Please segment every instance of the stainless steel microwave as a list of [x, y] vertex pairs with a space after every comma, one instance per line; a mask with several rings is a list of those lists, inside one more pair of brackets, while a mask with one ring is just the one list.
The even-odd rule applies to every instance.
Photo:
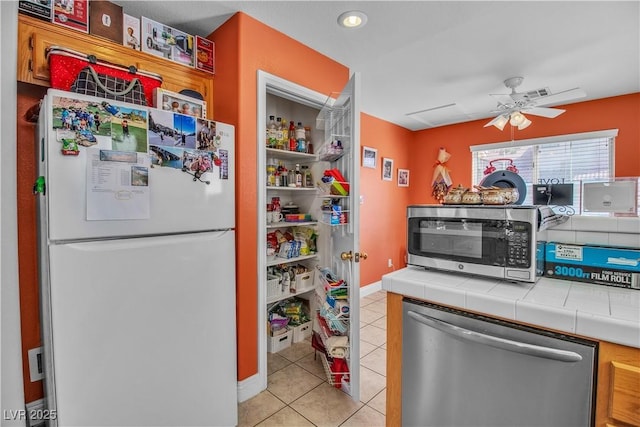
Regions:
[[534, 206], [477, 206], [415, 205], [408, 207], [407, 213], [408, 217], [408, 264], [428, 268], [479, 275], [517, 281], [535, 282], [538, 276], [543, 274], [544, 254], [544, 242], [537, 242], [538, 216], [538, 208]]

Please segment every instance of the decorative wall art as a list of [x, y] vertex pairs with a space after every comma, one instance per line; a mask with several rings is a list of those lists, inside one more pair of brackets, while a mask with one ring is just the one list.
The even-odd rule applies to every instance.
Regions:
[[385, 181], [392, 181], [393, 173], [393, 159], [387, 158], [383, 158], [382, 167], [382, 180]]
[[377, 149], [372, 148], [363, 146], [362, 159], [362, 166], [368, 168], [376, 168], [377, 156]]

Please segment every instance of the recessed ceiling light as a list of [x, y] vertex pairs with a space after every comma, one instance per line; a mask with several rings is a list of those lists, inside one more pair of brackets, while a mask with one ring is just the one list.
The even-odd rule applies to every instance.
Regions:
[[348, 11], [341, 14], [338, 18], [338, 24], [346, 28], [356, 28], [364, 26], [367, 22], [367, 16], [364, 12], [358, 11]]

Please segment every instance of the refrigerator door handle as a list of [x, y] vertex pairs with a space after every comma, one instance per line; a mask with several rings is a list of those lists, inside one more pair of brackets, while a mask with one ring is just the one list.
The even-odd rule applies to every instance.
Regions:
[[429, 316], [412, 311], [406, 312], [410, 317], [418, 322], [436, 329], [442, 332], [460, 339], [474, 342], [513, 352], [565, 362], [578, 362], [582, 360], [582, 356], [578, 353], [530, 344], [511, 340], [473, 331], [457, 326], [451, 324]]

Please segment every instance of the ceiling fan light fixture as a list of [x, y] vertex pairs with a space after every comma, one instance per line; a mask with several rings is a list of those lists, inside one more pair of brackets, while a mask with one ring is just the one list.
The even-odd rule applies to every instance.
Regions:
[[517, 126], [518, 128], [518, 130], [522, 130], [526, 128], [532, 124], [532, 121], [528, 119], [525, 117], [523, 122], [521, 124]]
[[502, 131], [509, 120], [507, 115], [502, 115], [498, 117], [498, 119], [493, 125], [497, 128]]
[[358, 28], [364, 26], [367, 22], [367, 16], [364, 12], [360, 11], [348, 11], [341, 14], [338, 18], [338, 24], [343, 27], [348, 28]]
[[[509, 121], [512, 126], [518, 126], [518, 127], [524, 123], [529, 120], [520, 112], [521, 111], [515, 111], [517, 112], [513, 112], [510, 116], [510, 121]], [[529, 121], [529, 125], [531, 122]]]

